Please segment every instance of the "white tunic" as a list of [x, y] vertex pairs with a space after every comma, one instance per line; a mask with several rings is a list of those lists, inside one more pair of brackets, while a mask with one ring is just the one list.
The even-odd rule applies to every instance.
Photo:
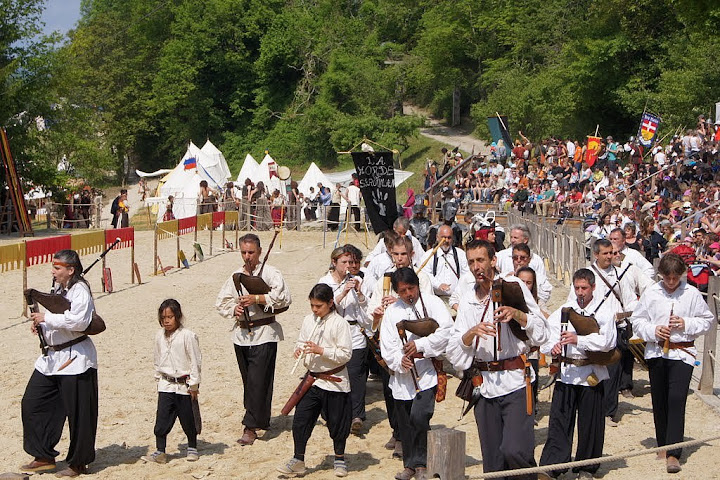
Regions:
[[[346, 320], [333, 311], [319, 319], [313, 314], [306, 316], [302, 323], [295, 349], [303, 348], [306, 341], [311, 341], [323, 347], [323, 354], [306, 354], [303, 359], [303, 364], [309, 371], [319, 373], [330, 371], [346, 364], [352, 357], [352, 343], [349, 325]], [[342, 379], [339, 383], [319, 378], [312, 384], [323, 390], [339, 392], [350, 392], [350, 386], [347, 368], [345, 366], [342, 370], [331, 375]], [[320, 324], [316, 327], [318, 320]]]
[[[463, 371], [470, 367], [474, 359], [482, 361], [494, 361], [495, 337], [478, 338], [477, 349], [475, 341], [469, 346], [464, 345], [462, 338], [467, 331], [482, 321], [491, 322], [495, 313], [491, 301], [483, 317], [486, 299], [478, 299], [473, 287], [462, 296], [452, 335], [447, 346], [446, 356], [456, 369]], [[528, 342], [523, 342], [512, 333], [509, 325], [505, 324], [501, 327], [501, 341], [502, 351], [497, 354], [497, 360], [512, 358], [529, 352], [531, 345], [541, 345], [547, 341], [549, 333], [547, 321], [524, 283], [515, 277], [505, 276], [504, 280], [517, 282], [520, 286], [529, 311], [527, 315], [527, 325], [523, 328], [528, 336]], [[483, 382], [479, 392], [486, 398], [493, 398], [506, 395], [525, 387], [525, 375], [522, 369], [493, 372], [482, 372]], [[534, 381], [534, 372], [530, 373]]]
[[627, 262], [631, 263], [636, 266], [650, 279], [654, 278], [655, 274], [655, 270], [652, 264], [644, 257], [642, 253], [634, 249], [632, 249], [626, 246], [621, 252], [625, 257], [624, 261], [623, 263]]
[[[419, 298], [414, 305], [420, 315], [424, 315], [423, 302], [428, 316], [436, 320], [439, 326], [435, 332], [426, 337], [419, 337], [406, 330], [407, 342], [414, 341], [418, 352], [422, 352], [425, 358], [415, 359], [415, 366], [419, 377], [418, 384], [421, 392], [437, 385], [437, 375], [434, 367], [429, 357], [438, 357], [444, 353], [453, 324], [452, 318], [442, 300], [431, 294], [421, 293], [422, 303]], [[399, 299], [387, 308], [380, 330], [380, 344], [382, 356], [386, 362], [389, 369], [396, 373], [390, 377], [389, 384], [394, 398], [398, 400], [412, 400], [416, 394], [411, 372], [401, 365], [403, 354], [403, 345], [398, 332], [396, 324], [402, 320], [418, 320], [417, 316], [411, 306]]]
[[[610, 293], [604, 303], [603, 308], [610, 306], [615, 313], [630, 312], [634, 309], [638, 298], [635, 292], [635, 288], [631, 279], [634, 275], [630, 272], [636, 267], [630, 266], [629, 270], [622, 276], [622, 280], [616, 285], [617, 279], [625, 270], [625, 266], [617, 267], [611, 266], [606, 269], [601, 269], [596, 262], [593, 264], [613, 288], [617, 295]], [[595, 290], [593, 294], [594, 298], [602, 299], [610, 291], [610, 287], [599, 277], [597, 272], [591, 267], [587, 267], [595, 276]], [[574, 288], [570, 288], [567, 301], [571, 302], [576, 300]]]
[[[432, 256], [432, 249], [424, 255], [420, 264], [421, 265], [429, 258], [428, 262], [422, 271], [429, 275], [435, 294], [439, 296], [448, 296], [452, 294], [458, 283], [460, 276], [469, 272], [466, 255], [464, 251], [457, 247], [453, 247], [445, 251], [441, 248]], [[439, 288], [442, 284], [446, 284], [450, 286], [449, 291], [445, 291]], [[432, 269], [436, 263], [435, 270]]]
[[[614, 312], [604, 304], [594, 316], [598, 323], [599, 329], [598, 333], [582, 336], [578, 336], [577, 345], [566, 345], [567, 357], [577, 359], [587, 358], [586, 351], [601, 352], [606, 352], [615, 347], [617, 340], [617, 330], [615, 326]], [[561, 327], [561, 311], [563, 307], [570, 307], [578, 313], [589, 316], [595, 311], [601, 300], [598, 296], [593, 296], [592, 301], [582, 309], [576, 301], [569, 301], [552, 313], [548, 320], [550, 334], [547, 342], [541, 346], [540, 351], [549, 356], [553, 347], [560, 341]], [[561, 374], [558, 380], [565, 384], [589, 386], [586, 378], [594, 372], [599, 381], [609, 379], [608, 371], [606, 366], [594, 365], [577, 366], [572, 364], [561, 363]], [[567, 331], [576, 332], [571, 322], [567, 324]]]
[[[274, 309], [290, 306], [291, 300], [290, 292], [279, 270], [269, 265], [265, 265], [262, 274], [262, 278], [272, 290], [264, 296], [266, 304], [249, 306], [247, 310], [251, 321], [269, 317], [274, 315]], [[281, 324], [276, 321], [267, 325], [253, 327], [252, 331], [253, 335], [249, 335], [249, 330], [240, 327], [236, 322], [231, 332], [233, 343], [240, 346], [254, 346], [283, 340], [283, 333]], [[215, 303], [216, 308], [219, 314], [226, 318], [235, 320], [234, 309], [238, 304], [239, 296], [231, 275], [221, 288]], [[258, 275], [261, 265], [257, 265], [252, 275]], [[244, 272], [242, 268], [234, 273]], [[243, 287], [243, 294], [248, 294]]]
[[683, 280], [673, 294], [669, 294], [659, 282], [645, 290], [634, 310], [631, 321], [635, 335], [646, 341], [645, 355], [646, 359], [661, 357], [674, 360], [680, 360], [690, 365], [694, 365], [695, 359], [692, 355], [697, 355], [696, 347], [686, 348], [687, 352], [680, 349], [670, 349], [667, 355], [663, 353], [663, 342], [659, 344], [655, 334], [656, 326], [668, 326], [671, 308], [674, 315], [683, 318], [685, 323], [684, 331], [671, 330], [670, 341], [674, 343], [693, 341], [699, 336], [707, 332], [715, 326], [715, 320], [707, 304], [698, 290]]
[[[195, 333], [180, 326], [168, 336], [164, 328], [159, 329], [155, 336], [154, 362], [155, 370], [155, 377], [158, 383], [158, 392], [174, 393], [188, 396], [188, 386], [196, 390], [200, 383], [201, 365], [202, 360], [198, 338]], [[162, 375], [175, 378], [189, 376], [187, 384], [169, 382]]]
[[[83, 335], [83, 331], [89, 326], [95, 306], [89, 287], [83, 282], [77, 282], [64, 295], [71, 305], [69, 310], [62, 313], [56, 313], [45, 312], [45, 321], [41, 323], [45, 340], [49, 346], [66, 343]], [[35, 369], [44, 375], [78, 375], [91, 368], [98, 369], [97, 352], [91, 339], [87, 338], [83, 341], [60, 351], [49, 350], [47, 356], [40, 355], [35, 364]], [[73, 357], [75, 359], [62, 370], [58, 369]]]
[[372, 317], [368, 315], [367, 310], [368, 301], [366, 296], [358, 293], [355, 295], [350, 291], [340, 302], [338, 299], [341, 295], [345, 286], [345, 280], [339, 283], [334, 278], [331, 271], [318, 281], [318, 283], [323, 283], [329, 286], [333, 289], [337, 313], [348, 322], [355, 322], [355, 324], [349, 324], [352, 338], [352, 350], [361, 349], [366, 348], [366, 336], [362, 333], [361, 328], [365, 329], [368, 333], [372, 331]]
[[[383, 280], [382, 278], [376, 282], [376, 283], [371, 296], [368, 302], [368, 314], [372, 315], [374, 310], [381, 305], [383, 296]], [[424, 271], [418, 273], [420, 292], [423, 296], [432, 296], [432, 286], [430, 278]], [[391, 289], [390, 295], [397, 298], [397, 294]], [[387, 272], [392, 272], [396, 271], [396, 269], [393, 265]]]

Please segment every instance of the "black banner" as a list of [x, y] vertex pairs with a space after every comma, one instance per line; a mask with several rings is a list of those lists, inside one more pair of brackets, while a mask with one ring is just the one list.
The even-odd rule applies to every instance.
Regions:
[[359, 179], [359, 186], [367, 209], [367, 213], [375, 233], [379, 233], [391, 229], [398, 215], [396, 200], [396, 191], [395, 186], [393, 156], [392, 152], [353, 152], [352, 156]]

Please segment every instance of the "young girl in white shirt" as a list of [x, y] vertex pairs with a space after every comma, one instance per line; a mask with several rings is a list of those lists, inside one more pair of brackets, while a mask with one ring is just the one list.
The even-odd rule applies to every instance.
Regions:
[[168, 299], [162, 302], [158, 310], [158, 318], [161, 328], [156, 334], [154, 354], [155, 376], [158, 383], [158, 402], [154, 432], [156, 437], [156, 452], [142, 457], [146, 462], [167, 463], [167, 457], [165, 452], [167, 437], [178, 417], [188, 440], [187, 461], [197, 461], [199, 457], [197, 449], [197, 437], [198, 433], [193, 412], [193, 402], [197, 402], [200, 381], [201, 355], [197, 335], [183, 326], [184, 317], [179, 302], [174, 299]]

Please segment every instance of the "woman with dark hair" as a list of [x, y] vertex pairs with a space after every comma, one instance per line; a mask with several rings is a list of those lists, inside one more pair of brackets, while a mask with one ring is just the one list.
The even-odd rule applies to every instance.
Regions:
[[70, 429], [70, 443], [66, 460], [68, 467], [56, 474], [63, 477], [74, 477], [87, 472], [87, 465], [94, 461], [98, 413], [97, 353], [94, 344], [84, 332], [90, 324], [95, 308], [89, 285], [82, 276], [83, 268], [77, 252], [73, 250], [60, 250], [53, 256], [52, 269], [53, 280], [58, 286], [56, 293], [65, 297], [70, 303], [70, 308], [62, 313], [39, 312], [31, 314], [33, 334], [40, 330], [50, 348], [46, 355], [41, 355], [35, 363], [35, 369], [28, 383], [22, 401], [23, 438], [25, 451], [34, 457], [33, 461], [21, 467], [23, 472], [41, 472], [55, 469], [55, 457], [60, 454], [54, 449], [61, 437], [66, 418]]
[[352, 355], [352, 340], [348, 322], [336, 312], [332, 287], [321, 282], [313, 287], [308, 296], [312, 313], [303, 320], [294, 353], [296, 359], [301, 357], [309, 375], [315, 379], [313, 384], [296, 405], [292, 428], [294, 445], [294, 455], [287, 463], [277, 467], [278, 472], [288, 475], [301, 475], [306, 471], [304, 462], [306, 447], [320, 413], [324, 414], [334, 447], [334, 474], [339, 477], [347, 476], [347, 468], [344, 457], [346, 442], [350, 432], [351, 418], [350, 384], [346, 365]]
[[667, 248], [668, 241], [664, 238], [662, 234], [655, 230], [655, 219], [652, 217], [646, 217], [641, 224], [643, 240], [642, 240], [646, 258], [651, 264], [655, 258], [659, 258], [660, 254]]
[[[714, 318], [700, 292], [685, 281], [686, 266], [681, 256], [670, 252], [662, 257], [657, 271], [663, 280], [647, 288], [640, 297], [631, 318], [634, 333], [646, 342], [645, 357], [648, 367], [657, 446], [662, 446], [682, 442], [684, 438], [685, 410], [689, 386], [697, 353], [694, 340], [714, 327]], [[681, 469], [679, 462], [683, 449], [675, 448], [666, 451], [666, 469], [668, 473], [678, 473]]]

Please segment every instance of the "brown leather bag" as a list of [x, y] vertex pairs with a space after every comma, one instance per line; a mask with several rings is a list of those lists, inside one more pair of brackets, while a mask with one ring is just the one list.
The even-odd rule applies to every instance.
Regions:
[[[40, 292], [35, 289], [27, 289], [24, 293], [28, 306], [36, 302], [43, 306], [47, 310], [52, 313], [62, 313], [70, 309], [71, 304], [64, 296], [52, 293], [46, 293]], [[83, 333], [87, 335], [96, 335], [105, 331], [106, 327], [104, 320], [98, 315], [96, 311], [93, 311], [90, 324]]]

